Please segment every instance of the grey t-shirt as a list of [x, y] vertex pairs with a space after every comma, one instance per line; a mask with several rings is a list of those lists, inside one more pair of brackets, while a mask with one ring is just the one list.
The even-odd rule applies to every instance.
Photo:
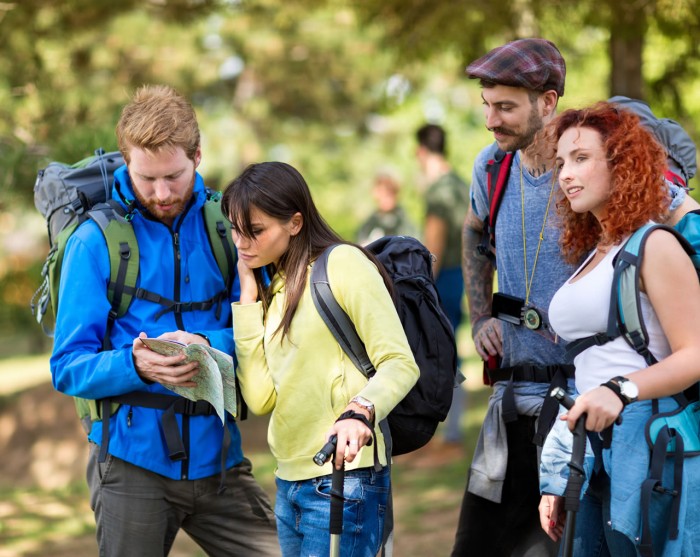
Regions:
[[[516, 152], [512, 162], [509, 178], [500, 207], [496, 224], [497, 291], [524, 299], [526, 295], [526, 273], [528, 282], [532, 279], [529, 302], [545, 312], [554, 294], [575, 270], [575, 266], [564, 262], [560, 252], [555, 201], [558, 186], [551, 171], [537, 178], [532, 177], [527, 170], [521, 170], [520, 152]], [[564, 344], [561, 340], [556, 344], [523, 326], [518, 326], [502, 321], [503, 329], [504, 351], [502, 366], [507, 367], [527, 363], [542, 365], [569, 363], [564, 357]], [[494, 144], [481, 151], [475, 162], [472, 180], [471, 195], [472, 208], [477, 217], [483, 220], [489, 213], [486, 168], [487, 161], [492, 158], [496, 148]], [[523, 218], [525, 223], [527, 255], [525, 268], [523, 233]], [[545, 221], [542, 243], [538, 249], [538, 241]], [[521, 200], [521, 176], [524, 196], [524, 212]]]

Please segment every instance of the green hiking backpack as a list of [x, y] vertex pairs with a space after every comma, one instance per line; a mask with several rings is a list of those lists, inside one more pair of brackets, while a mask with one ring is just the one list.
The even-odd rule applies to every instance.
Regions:
[[[113, 172], [125, 163], [120, 152], [107, 153], [98, 148], [93, 155], [74, 164], [52, 162], [38, 173], [34, 188], [35, 205], [47, 222], [50, 249], [42, 270], [42, 284], [32, 298], [31, 306], [34, 316], [48, 336], [54, 335], [43, 323], [50, 304], [54, 318], [57, 314], [59, 285], [62, 263], [67, 241], [80, 224], [89, 218], [95, 222], [103, 233], [107, 244], [111, 268], [108, 295], [112, 305], [103, 342], [103, 351], [111, 348], [109, 338], [114, 321], [125, 314], [137, 293], [136, 284], [139, 271], [139, 249], [131, 222], [132, 214], [111, 198]], [[213, 299], [202, 302], [192, 302], [190, 309], [198, 309], [201, 305], [219, 301], [229, 293], [235, 275], [236, 255], [230, 232], [230, 223], [222, 215], [220, 203], [221, 193], [207, 189], [207, 199], [202, 210], [213, 253], [227, 287]], [[95, 401], [75, 398], [78, 414], [86, 431], [90, 431], [92, 421], [100, 418], [99, 405]], [[158, 296], [141, 289], [138, 295], [164, 305], [175, 303]], [[117, 411], [118, 404], [113, 402], [111, 412]]]

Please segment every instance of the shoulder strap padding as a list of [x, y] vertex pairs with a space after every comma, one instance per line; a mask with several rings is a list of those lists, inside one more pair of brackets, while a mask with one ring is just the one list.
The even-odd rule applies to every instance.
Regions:
[[[138, 274], [139, 262], [139, 251], [134, 232], [130, 222], [123, 217], [124, 211], [118, 203], [112, 201], [105, 203], [100, 203], [85, 214], [96, 223], [104, 236], [107, 245], [110, 262], [110, 283], [108, 291], [108, 296], [117, 317], [123, 315], [126, 311], [131, 301], [131, 295], [126, 293], [114, 304], [115, 287], [120, 284], [122, 291], [124, 285], [135, 287]], [[56, 316], [58, 310], [58, 291], [63, 258], [67, 241], [82, 221], [76, 220], [60, 232], [47, 260], [46, 269], [48, 283], [50, 287], [50, 300]]]
[[366, 376], [370, 377], [376, 372], [368, 356], [365, 348], [350, 318], [338, 303], [335, 298], [330, 287], [327, 271], [328, 258], [331, 252], [336, 246], [332, 245], [319, 256], [312, 267], [310, 282], [312, 299], [319, 314], [343, 350], [356, 367]]
[[614, 339], [615, 328], [625, 339], [650, 365], [657, 360], [648, 350], [649, 337], [644, 324], [640, 299], [640, 278], [644, 249], [648, 237], [654, 230], [663, 229], [673, 234], [691, 258], [695, 251], [687, 240], [676, 230], [668, 226], [660, 224], [648, 224], [635, 231], [617, 255], [614, 261], [615, 268], [614, 272], [607, 335]]
[[116, 202], [110, 199], [110, 202], [98, 205], [88, 212], [88, 216], [96, 223], [104, 235], [108, 250], [110, 262], [110, 283], [108, 289], [108, 296], [112, 304], [112, 309], [115, 318], [125, 315], [132, 300], [138, 276], [140, 256], [138, 243], [131, 222], [124, 218], [125, 210]]
[[228, 289], [230, 289], [235, 276], [236, 262], [236, 254], [231, 235], [231, 223], [223, 216], [221, 208], [221, 193], [213, 190], [207, 190], [207, 199], [202, 209], [207, 232], [214, 255]]

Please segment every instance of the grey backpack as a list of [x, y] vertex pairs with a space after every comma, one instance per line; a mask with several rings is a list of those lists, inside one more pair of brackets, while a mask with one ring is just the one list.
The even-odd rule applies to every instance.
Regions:
[[668, 169], [665, 176], [670, 182], [682, 187], [687, 187], [689, 180], [694, 177], [697, 169], [697, 160], [696, 145], [687, 133], [679, 123], [669, 118], [657, 118], [650, 109], [649, 105], [642, 101], [623, 96], [614, 96], [607, 100], [634, 113], [639, 117], [643, 126], [653, 133], [656, 138], [666, 151]]

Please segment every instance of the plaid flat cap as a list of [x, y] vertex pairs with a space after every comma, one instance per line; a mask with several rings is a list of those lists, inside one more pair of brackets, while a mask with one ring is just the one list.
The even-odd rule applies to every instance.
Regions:
[[549, 40], [535, 38], [527, 38], [513, 41], [496, 48], [467, 66], [466, 71], [469, 78], [475, 78], [498, 84], [524, 88], [537, 91], [555, 90], [561, 98], [564, 93], [564, 89], [566, 69], [565, 62], [557, 47]]

